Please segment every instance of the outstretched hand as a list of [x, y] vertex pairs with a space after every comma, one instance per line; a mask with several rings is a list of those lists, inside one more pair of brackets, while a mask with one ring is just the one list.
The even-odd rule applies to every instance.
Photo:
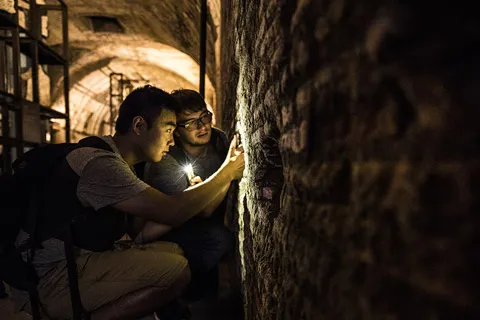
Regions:
[[229, 151], [230, 156], [232, 157], [240, 154], [244, 152], [244, 149], [242, 145], [238, 145], [237, 147], [238, 141], [237, 135], [235, 135], [232, 140], [230, 144]]
[[224, 165], [232, 174], [233, 180], [238, 180], [243, 177], [243, 173], [245, 166], [244, 151], [242, 146], [237, 146], [237, 138], [235, 135], [230, 144], [229, 151], [225, 160]]

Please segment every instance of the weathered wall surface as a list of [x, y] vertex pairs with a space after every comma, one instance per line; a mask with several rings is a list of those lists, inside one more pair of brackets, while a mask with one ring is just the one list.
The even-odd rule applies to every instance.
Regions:
[[222, 28], [222, 98], [224, 126], [228, 127], [237, 112], [247, 152], [247, 176], [241, 187], [242, 198], [239, 218], [246, 319], [460, 319], [479, 318], [479, 207], [478, 196], [480, 172], [478, 159], [480, 102], [478, 54], [480, 38], [479, 18], [468, 4], [455, 2], [432, 6], [417, 4], [409, 6], [392, 1], [279, 1], [222, 1], [222, 16], [231, 22]]

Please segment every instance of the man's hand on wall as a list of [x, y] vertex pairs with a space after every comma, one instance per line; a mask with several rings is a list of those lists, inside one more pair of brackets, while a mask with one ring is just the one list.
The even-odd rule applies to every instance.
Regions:
[[243, 173], [245, 166], [244, 150], [242, 146], [237, 146], [237, 138], [235, 135], [231, 142], [227, 156], [224, 163], [221, 167], [225, 167], [232, 173], [232, 180], [239, 180], [243, 177]]

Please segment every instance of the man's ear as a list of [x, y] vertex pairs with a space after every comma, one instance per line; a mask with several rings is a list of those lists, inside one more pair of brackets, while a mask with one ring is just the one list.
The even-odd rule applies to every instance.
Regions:
[[143, 117], [139, 116], [135, 116], [132, 122], [132, 131], [137, 135], [139, 135], [144, 131], [148, 130], [148, 127], [146, 122]]

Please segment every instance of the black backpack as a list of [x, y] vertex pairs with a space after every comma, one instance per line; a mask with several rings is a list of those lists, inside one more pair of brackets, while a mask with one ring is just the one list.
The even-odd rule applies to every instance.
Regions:
[[[38, 280], [31, 262], [36, 248], [40, 247], [42, 241], [49, 238], [48, 234], [41, 233], [37, 228], [39, 209], [46, 185], [56, 170], [64, 160], [67, 154], [78, 147], [85, 146], [97, 147], [106, 150], [111, 150], [107, 143], [97, 137], [89, 137], [76, 144], [69, 143], [44, 145], [29, 151], [13, 163], [13, 175], [0, 175], [0, 279], [16, 289], [29, 292], [32, 306], [32, 315], [37, 319], [41, 318], [38, 307], [39, 303], [36, 287]], [[76, 276], [76, 267], [73, 252], [73, 243], [68, 238], [65, 243], [70, 288], [74, 313], [74, 319], [80, 319], [84, 313], [81, 305]], [[25, 247], [15, 248], [15, 241], [20, 229], [27, 231], [30, 237]], [[27, 263], [21, 258], [21, 251], [27, 251]], [[70, 225], [59, 226], [69, 231]]]
[[53, 144], [39, 147], [29, 151], [20, 158], [15, 161], [13, 165], [14, 175], [0, 175], [0, 272], [1, 276], [6, 283], [20, 290], [27, 290], [28, 288], [25, 277], [26, 272], [18, 272], [26, 267], [22, 264], [23, 260], [19, 259], [19, 253], [14, 246], [16, 237], [22, 227], [30, 229], [35, 228], [36, 211], [34, 210], [37, 205], [38, 197], [52, 173], [69, 152], [76, 144]]

